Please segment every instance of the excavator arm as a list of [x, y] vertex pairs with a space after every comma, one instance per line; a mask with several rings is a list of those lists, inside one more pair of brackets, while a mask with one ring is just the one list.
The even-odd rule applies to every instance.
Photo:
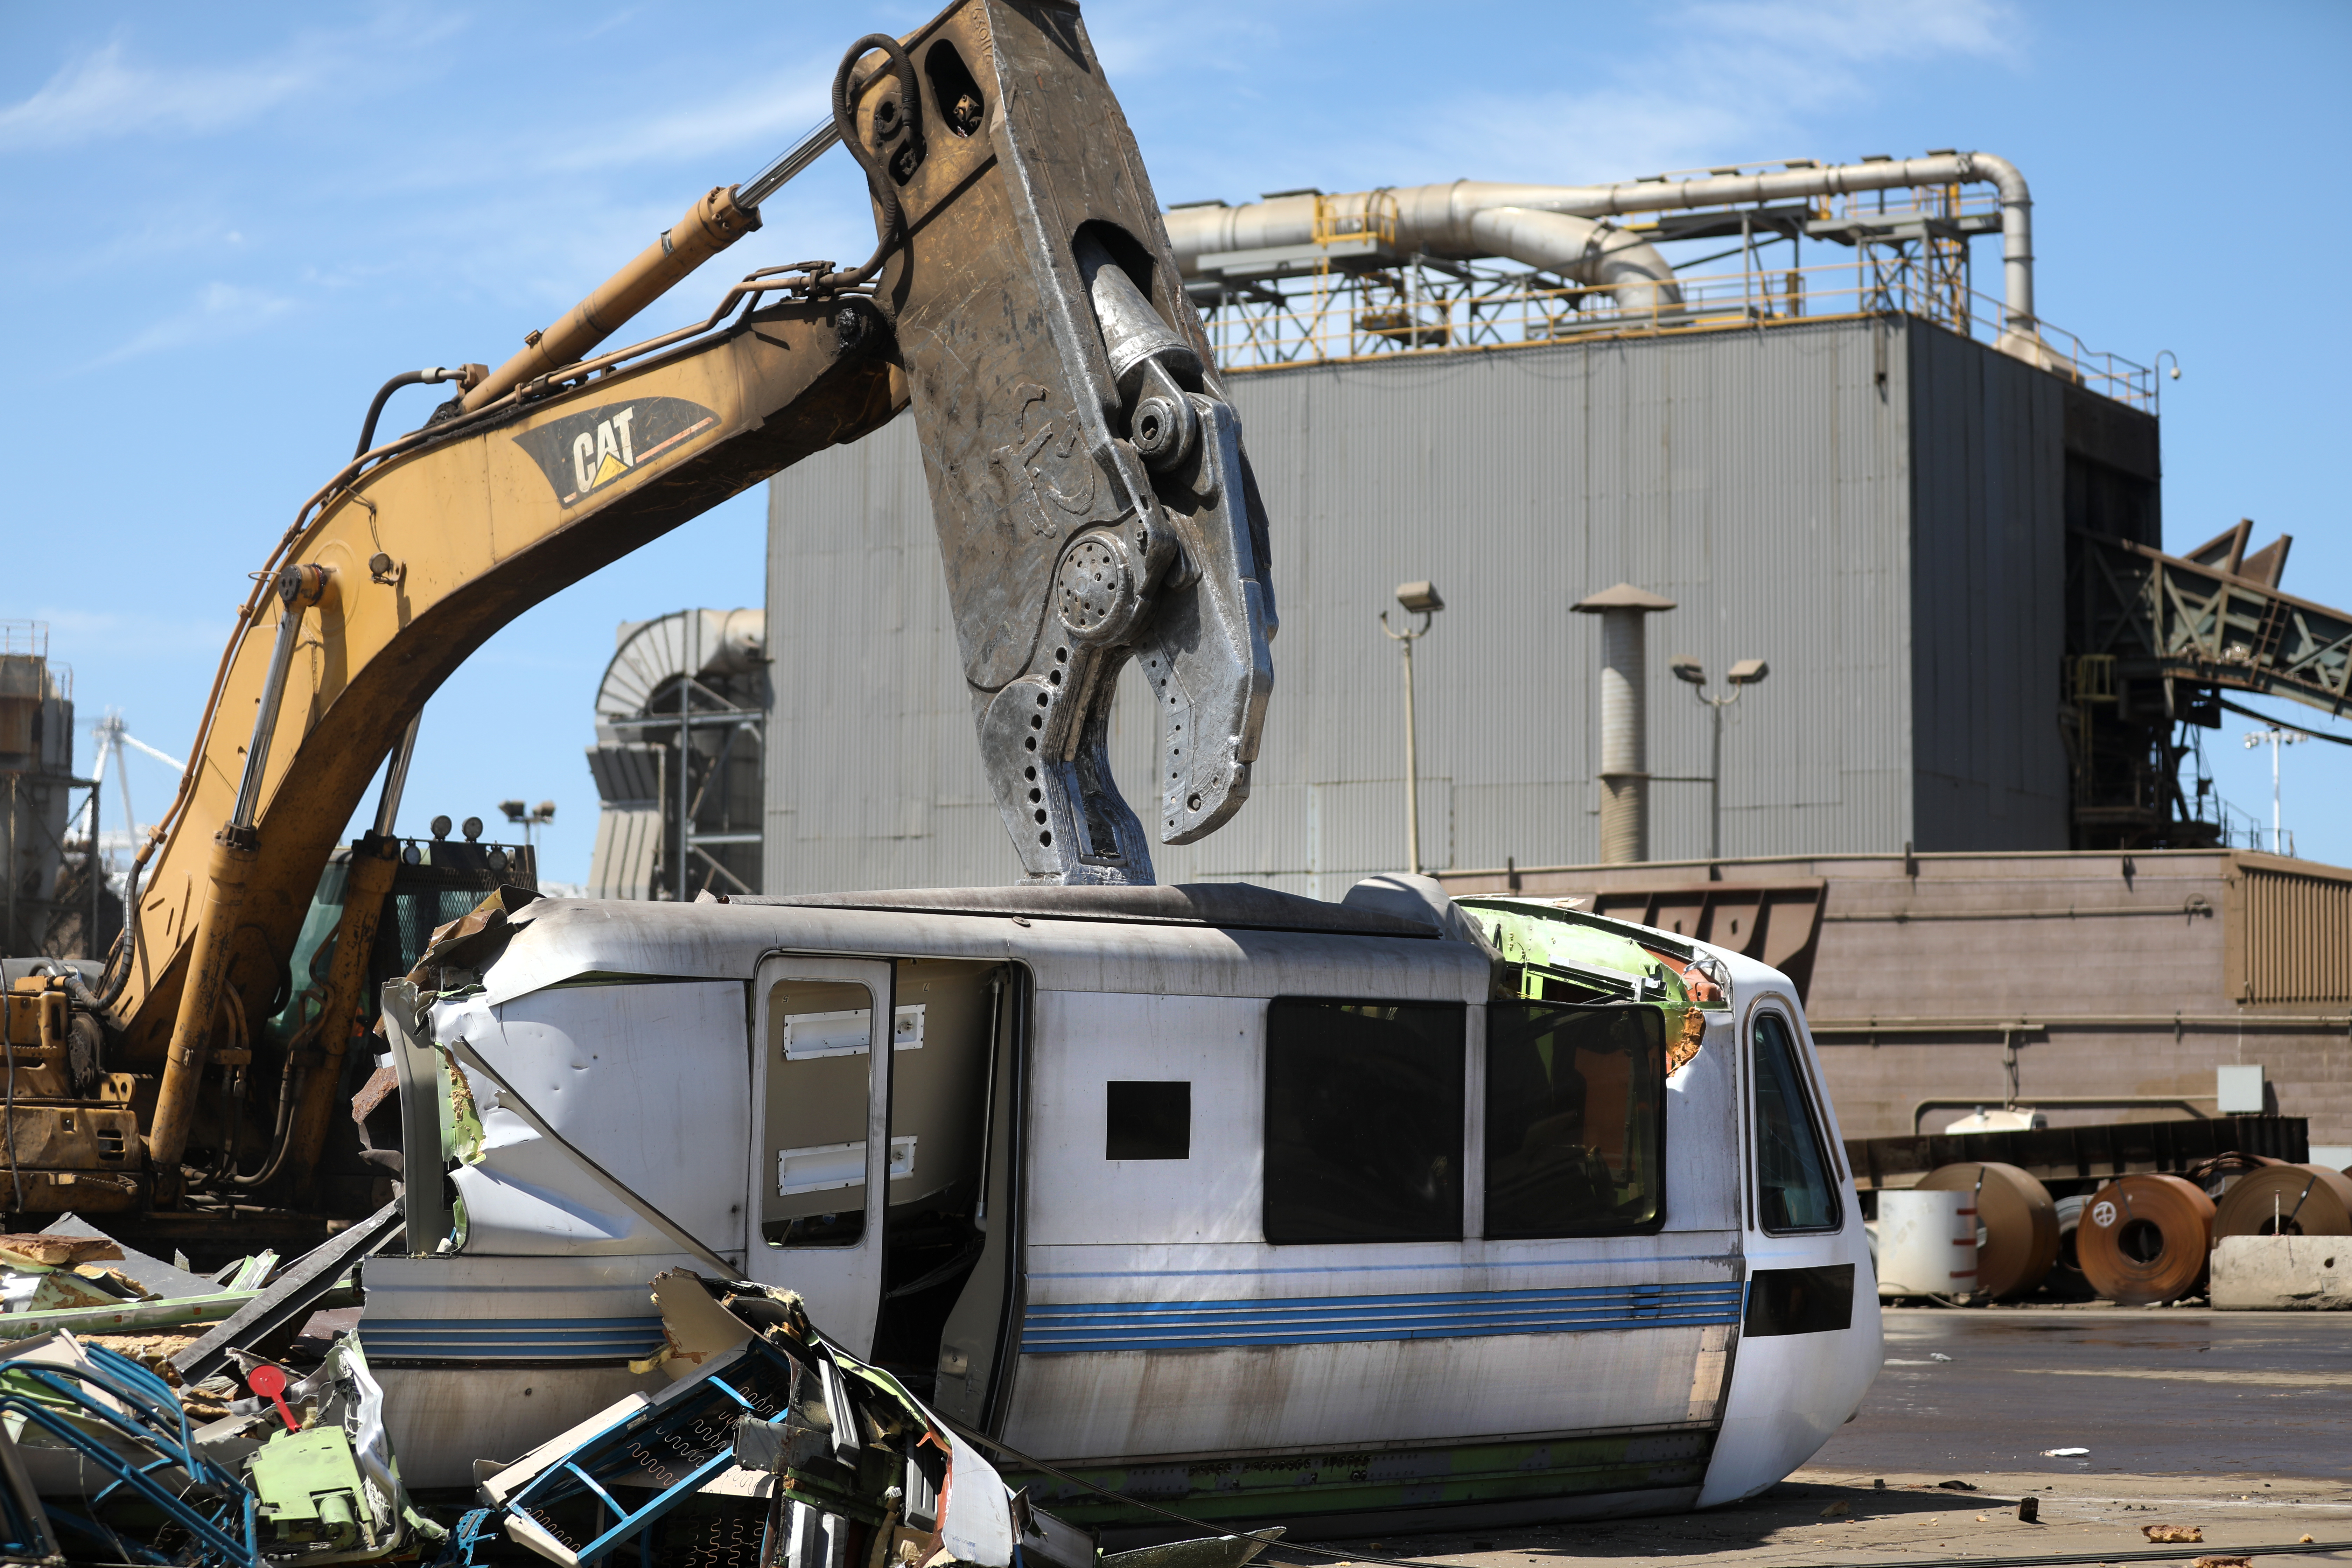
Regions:
[[[439, 685], [483, 642], [530, 605], [815, 451], [865, 436], [912, 404], [983, 763], [1031, 880], [1150, 882], [1152, 866], [1141, 823], [1111, 783], [1108, 717], [1119, 669], [1139, 658], [1159, 706], [1161, 766], [1152, 810], [1163, 842], [1185, 843], [1215, 829], [1244, 799], [1270, 680], [1274, 616], [1263, 508], [1132, 139], [1072, 5], [1047, 0], [961, 0], [913, 36], [861, 39], [836, 79], [834, 128], [868, 174], [881, 245], [865, 268], [772, 268], [734, 286], [708, 323], [609, 354], [582, 356], [688, 269], [759, 223], [745, 189], [715, 190], [646, 253], [496, 374], [467, 373], [468, 391], [436, 424], [364, 453], [310, 500], [280, 546], [226, 661], [168, 831], [140, 881], [131, 933], [101, 988], [121, 1037], [108, 1065], [133, 1071], [155, 1203], [175, 1201], [211, 1061], [250, 1062], [321, 870], [375, 773]], [[341, 953], [320, 1041], [276, 1065], [303, 1109], [286, 1134], [299, 1184], [322, 1138], [360, 965]], [[341, 934], [362, 948], [393, 846], [376, 834], [354, 847], [354, 885], [370, 887]], [[498, 747], [499, 715], [474, 715], [486, 752]]]

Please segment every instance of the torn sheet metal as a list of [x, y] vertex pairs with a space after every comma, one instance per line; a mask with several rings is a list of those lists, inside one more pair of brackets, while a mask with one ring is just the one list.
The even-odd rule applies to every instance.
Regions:
[[[509, 1538], [569, 1568], [636, 1543], [642, 1552], [674, 1552], [685, 1537], [663, 1523], [684, 1510], [732, 1510], [738, 1527], [758, 1521], [764, 1560], [787, 1544], [791, 1562], [819, 1563], [837, 1557], [848, 1523], [875, 1531], [873, 1560], [897, 1565], [952, 1559], [975, 1568], [1012, 1568], [1016, 1539], [1012, 1499], [996, 1469], [887, 1373], [844, 1352], [814, 1331], [796, 1296], [744, 1282], [715, 1284], [680, 1269], [656, 1277], [654, 1297], [663, 1309], [667, 1350], [652, 1361], [679, 1379], [655, 1395], [635, 1394], [482, 1482], [481, 1498]], [[1054, 1521], [1053, 1538], [1066, 1543], [1089, 1538], [1078, 1528]]]
[[1709, 1021], [1727, 1021], [1732, 1004], [1729, 971], [1720, 959], [1694, 944], [1644, 928], [1587, 914], [1569, 907], [1569, 900], [1526, 899], [1465, 899], [1459, 906], [1478, 926], [1505, 962], [1498, 984], [1510, 994], [1525, 1000], [1581, 1002], [1619, 999], [1659, 1005], [1667, 1016], [1666, 1072], [1671, 1076], [1698, 1056]]
[[1013, 1536], [1007, 1489], [993, 1468], [951, 1429], [941, 1427], [950, 1450], [950, 1484], [943, 1499], [939, 1543], [959, 1562], [986, 1568], [1002, 1568], [1013, 1561]]
[[605, 1254], [694, 1255], [715, 1273], [739, 1272], [745, 1229], [740, 1195], [748, 1181], [749, 1106], [740, 1086], [719, 1074], [686, 1072], [668, 1052], [624, 1048], [628, 1041], [724, 1037], [743, 1028], [740, 983], [683, 982], [658, 985], [561, 987], [495, 1006], [479, 992], [436, 1003], [411, 1038], [434, 1062], [428, 1074], [423, 1055], [403, 1079], [404, 1125], [411, 1094], [430, 1104], [438, 1143], [420, 1128], [409, 1161], [431, 1157], [449, 1167], [461, 1201], [451, 1215], [451, 1250], [509, 1256]]

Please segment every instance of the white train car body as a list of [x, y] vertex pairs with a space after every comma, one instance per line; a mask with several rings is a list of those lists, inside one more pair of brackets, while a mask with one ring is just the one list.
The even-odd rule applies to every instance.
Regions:
[[[476, 1459], [508, 1459], [661, 1374], [639, 1370], [664, 1344], [646, 1282], [674, 1267], [798, 1289], [821, 1329], [914, 1384], [943, 1415], [1114, 1490], [1200, 1518], [1333, 1530], [1662, 1512], [1748, 1496], [1801, 1465], [1856, 1407], [1880, 1362], [1878, 1314], [1858, 1207], [1797, 997], [1784, 976], [1730, 952], [1528, 900], [1445, 900], [1431, 883], [1382, 878], [1336, 906], [1248, 888], [979, 889], [691, 906], [546, 900], [522, 910], [503, 950], [478, 973], [451, 973], [414, 1047], [438, 1063], [440, 1148], [408, 1148], [411, 1172], [442, 1159], [454, 1194], [448, 1239], [366, 1266], [362, 1341], [386, 1387], [404, 1474], [417, 1487], [470, 1484]], [[1041, 1477], [1037, 1496], [1070, 1518], [1119, 1530], [1145, 1522], [1092, 1495]]]

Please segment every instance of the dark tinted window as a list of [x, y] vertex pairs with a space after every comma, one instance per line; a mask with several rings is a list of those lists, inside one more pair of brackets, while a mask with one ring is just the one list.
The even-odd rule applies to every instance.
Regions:
[[1847, 1264], [1810, 1268], [1759, 1269], [1751, 1273], [1743, 1331], [1749, 1338], [1843, 1331], [1851, 1326], [1854, 1282], [1854, 1266]]
[[1664, 1027], [1662, 1012], [1652, 1006], [1586, 1008], [1499, 1001], [1487, 1007], [1486, 1236], [1497, 1238], [1618, 1234], [1655, 1230], [1663, 1223]]
[[1757, 1014], [1753, 1035], [1757, 1185], [1759, 1225], [1767, 1231], [1836, 1229], [1842, 1221], [1842, 1205], [1829, 1173], [1819, 1129], [1789, 1025], [1778, 1015], [1769, 1011]]
[[1184, 1160], [1189, 1158], [1190, 1081], [1111, 1081], [1107, 1084], [1106, 1160]]
[[1461, 1208], [1465, 1008], [1454, 1005], [1280, 999], [1268, 1007], [1264, 1226], [1269, 1243], [1460, 1239]]

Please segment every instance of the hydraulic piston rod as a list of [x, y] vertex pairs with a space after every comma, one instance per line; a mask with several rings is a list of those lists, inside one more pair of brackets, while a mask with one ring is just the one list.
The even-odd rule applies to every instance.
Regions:
[[594, 290], [552, 327], [529, 334], [522, 351], [465, 394], [460, 406], [469, 412], [481, 407], [520, 384], [576, 362], [707, 260], [760, 226], [758, 205], [838, 142], [838, 132], [829, 119], [740, 186], [714, 187], [639, 255]]
[[147, 1144], [149, 1160], [165, 1182], [172, 1181], [185, 1146], [239, 915], [258, 848], [257, 820], [260, 795], [304, 609], [331, 604], [335, 587], [331, 568], [304, 563], [280, 572], [275, 587], [281, 605], [278, 627], [232, 816], [216, 837], [207, 869], [205, 893]]

